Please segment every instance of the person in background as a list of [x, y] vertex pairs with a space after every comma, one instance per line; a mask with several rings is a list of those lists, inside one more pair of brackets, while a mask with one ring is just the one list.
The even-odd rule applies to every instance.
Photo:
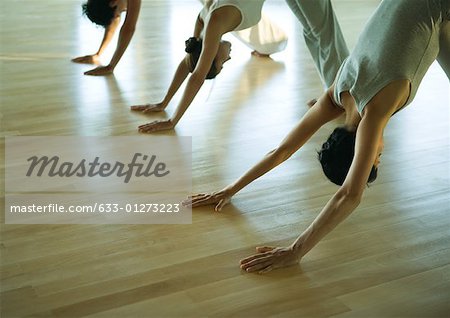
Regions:
[[149, 112], [163, 111], [168, 105], [174, 95], [191, 72], [181, 99], [172, 117], [167, 120], [160, 120], [139, 126], [139, 132], [150, 133], [157, 131], [173, 129], [177, 124], [197, 94], [206, 79], [213, 79], [220, 73], [225, 62], [230, 59], [231, 43], [222, 39], [223, 34], [244, 30], [257, 25], [261, 18], [261, 11], [265, 0], [207, 0], [197, 18], [194, 29], [193, 36], [186, 41], [186, 54], [179, 64], [171, 84], [162, 102], [155, 104], [138, 105], [130, 107], [132, 111]]
[[[113, 57], [108, 65], [95, 68], [84, 73], [86, 75], [107, 75], [112, 73], [126, 50], [134, 33], [138, 18], [141, 5], [141, 0], [89, 0], [81, 6], [84, 13], [92, 22], [105, 28], [104, 34], [99, 48], [96, 53], [75, 58], [71, 60], [76, 63], [91, 64], [100, 64], [100, 57], [104, 52], [111, 41], [120, 24], [122, 12], [126, 12], [125, 19], [120, 31], [117, 47]], [[261, 21], [256, 25], [250, 28], [239, 31], [232, 32], [232, 34], [246, 45], [253, 50], [252, 55], [266, 57], [277, 52], [282, 51], [286, 47], [288, 38], [284, 31], [274, 23], [267, 16], [262, 15]]]
[[97, 64], [100, 62], [100, 57], [112, 39], [120, 23], [122, 12], [126, 12], [125, 20], [120, 30], [117, 46], [109, 64], [105, 66], [99, 66], [84, 73], [86, 75], [105, 75], [112, 74], [116, 66], [125, 52], [134, 34], [141, 6], [141, 0], [89, 0], [82, 5], [83, 11], [91, 21], [105, 28], [104, 35], [99, 48], [95, 54], [82, 56], [71, 60], [76, 63]]

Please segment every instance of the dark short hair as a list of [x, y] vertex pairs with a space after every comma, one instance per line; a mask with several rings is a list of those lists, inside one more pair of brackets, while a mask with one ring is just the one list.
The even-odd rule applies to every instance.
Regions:
[[[194, 37], [192, 37], [185, 41], [185, 52], [189, 54], [189, 58], [188, 62], [189, 70], [192, 74], [198, 62], [201, 53], [202, 47], [202, 40]], [[214, 61], [213, 62], [209, 71], [207, 75], [206, 74], [206, 79], [212, 79], [216, 77], [219, 72], [216, 67]]]
[[[323, 144], [321, 149], [318, 153], [318, 158], [321, 164], [324, 173], [331, 182], [338, 185], [342, 185], [348, 173], [354, 157], [355, 147], [356, 133], [355, 131], [351, 131], [343, 127], [337, 127]], [[377, 177], [377, 168], [373, 165], [368, 179], [368, 183], [373, 182]]]
[[110, 7], [110, 0], [89, 0], [81, 6], [84, 14], [94, 23], [101, 26], [106, 27], [110, 25], [114, 17], [114, 14], [116, 7]]

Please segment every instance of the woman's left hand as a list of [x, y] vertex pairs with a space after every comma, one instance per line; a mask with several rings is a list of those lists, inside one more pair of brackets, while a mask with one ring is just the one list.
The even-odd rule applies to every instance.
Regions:
[[139, 132], [146, 133], [150, 133], [158, 131], [174, 129], [174, 126], [170, 119], [168, 120], [160, 121], [156, 121], [146, 124], [142, 125], [138, 127]]
[[258, 254], [253, 255], [241, 260], [240, 263], [240, 268], [248, 272], [257, 272], [260, 274], [268, 272], [274, 269], [291, 266], [299, 263], [299, 257], [295, 252], [292, 247], [256, 247]]
[[112, 74], [114, 69], [110, 66], [109, 65], [105, 66], [100, 66], [94, 69], [88, 71], [84, 73], [84, 75], [101, 76]]

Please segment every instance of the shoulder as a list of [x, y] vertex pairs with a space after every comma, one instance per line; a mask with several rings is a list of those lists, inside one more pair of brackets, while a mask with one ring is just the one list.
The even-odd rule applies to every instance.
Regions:
[[210, 19], [209, 23], [211, 23], [224, 24], [228, 26], [230, 25], [234, 25], [234, 27], [238, 25], [242, 19], [240, 10], [234, 6], [225, 5], [213, 10], [210, 15]]
[[375, 119], [385, 120], [389, 119], [392, 115], [403, 107], [407, 101], [409, 97], [410, 91], [410, 84], [409, 80], [403, 79], [405, 80], [399, 80], [393, 81], [382, 88], [367, 104], [364, 108], [362, 113], [362, 117], [367, 117]]
[[236, 7], [230, 6], [221, 7], [216, 9], [211, 13], [208, 24], [207, 29], [215, 29], [219, 30], [222, 34], [233, 31], [241, 22], [242, 18], [241, 13]]

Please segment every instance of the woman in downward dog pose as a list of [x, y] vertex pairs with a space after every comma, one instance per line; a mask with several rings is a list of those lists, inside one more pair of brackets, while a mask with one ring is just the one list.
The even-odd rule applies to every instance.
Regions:
[[[186, 41], [186, 56], [179, 64], [167, 93], [162, 102], [155, 104], [139, 105], [130, 107], [133, 111], [152, 112], [163, 111], [186, 78], [192, 73], [188, 81], [183, 95], [175, 112], [169, 120], [156, 121], [139, 126], [139, 131], [146, 133], [174, 128], [192, 102], [205, 80], [215, 78], [220, 72], [224, 63], [230, 59], [231, 43], [220, 39], [228, 32], [244, 30], [257, 24], [261, 18], [261, 10], [265, 0], [207, 0], [197, 19], [193, 36]], [[283, 49], [285, 45], [280, 45], [278, 49]]]
[[[113, 57], [110, 63], [105, 66], [101, 66], [83, 73], [86, 75], [107, 75], [112, 74], [116, 66], [129, 45], [137, 23], [141, 5], [141, 0], [89, 0], [82, 5], [83, 12], [92, 22], [105, 28], [104, 34], [99, 48], [96, 53], [75, 58], [71, 60], [76, 63], [89, 64], [99, 64], [101, 56], [111, 41], [120, 23], [120, 16], [122, 12], [126, 12], [125, 20], [120, 30], [118, 43]], [[253, 55], [266, 56], [278, 52], [284, 49], [287, 43], [287, 36], [282, 29], [275, 24], [267, 17], [263, 15], [260, 22], [253, 27], [240, 31], [233, 32], [232, 34], [253, 50]], [[198, 0], [203, 3], [204, 1]]]
[[235, 182], [220, 191], [207, 194], [199, 194], [188, 198], [184, 203], [193, 207], [213, 204], [218, 212], [230, 201], [231, 197], [247, 185], [286, 160], [301, 147], [321, 126], [345, 113], [345, 126], [336, 128], [322, 147], [319, 158], [324, 172], [329, 179], [340, 187], [308, 228], [288, 247], [258, 247], [256, 254], [241, 260], [241, 268], [249, 272], [266, 272], [270, 270], [295, 264], [324, 237], [356, 209], [359, 204], [366, 185], [375, 179], [379, 157], [383, 149], [383, 132], [391, 116], [410, 103], [413, 99], [420, 83], [432, 62], [437, 59], [450, 79], [450, 0], [383, 0], [361, 34], [354, 50], [344, 62], [339, 70], [333, 85], [304, 116], [278, 147], [270, 152], [258, 163]]

